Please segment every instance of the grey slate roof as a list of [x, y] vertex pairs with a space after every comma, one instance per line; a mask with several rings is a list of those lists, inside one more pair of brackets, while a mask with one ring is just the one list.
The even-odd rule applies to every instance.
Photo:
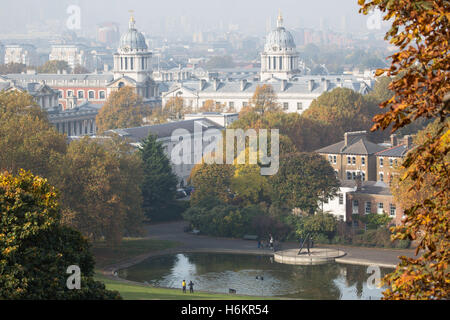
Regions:
[[407, 153], [408, 151], [412, 149], [412, 147], [409, 148], [408, 149], [406, 144], [402, 144], [397, 146], [386, 149], [380, 152], [376, 153], [376, 156], [387, 157], [404, 157]]
[[378, 182], [372, 181], [364, 181], [363, 183], [362, 181], [362, 186], [359, 190], [352, 192], [354, 193], [363, 194], [384, 195], [388, 195], [388, 196], [392, 195], [392, 194], [388, 185], [387, 186], [384, 182], [376, 181]]
[[[241, 90], [241, 85], [240, 81], [221, 81], [216, 90], [212, 81], [206, 82], [201, 92], [208, 93], [212, 93], [216, 92], [221, 93], [226, 93], [247, 92], [254, 93], [257, 86], [261, 86], [265, 84], [271, 84], [274, 90], [278, 94], [282, 93], [287, 94], [291, 93], [296, 94], [320, 94], [325, 92], [324, 83], [325, 80], [329, 80], [327, 92], [339, 87], [348, 88], [361, 93], [366, 93], [370, 89], [367, 84], [354, 78], [339, 78], [341, 81], [337, 81], [338, 77], [332, 77], [328, 76], [322, 77], [306, 76], [304, 77], [297, 77], [295, 81], [289, 81], [287, 82], [284, 90], [281, 89], [281, 81], [277, 80], [270, 80], [265, 82], [255, 81], [257, 82], [249, 81], [248, 80], [244, 90]], [[199, 81], [187, 81], [181, 83], [181, 86], [193, 92], [199, 91]], [[175, 90], [180, 87], [179, 82], [170, 88], [168, 92]], [[311, 92], [309, 89], [309, 80], [314, 80], [314, 85]]]
[[358, 136], [360, 137], [349, 137], [349, 142], [347, 146], [345, 146], [345, 142], [344, 140], [332, 145], [316, 150], [317, 153], [330, 154], [343, 154], [366, 155], [371, 155], [381, 151], [385, 149], [385, 148], [369, 141], [364, 137]]
[[179, 121], [156, 125], [144, 126], [132, 128], [119, 129], [115, 129], [111, 130], [105, 132], [105, 134], [110, 134], [115, 133], [122, 137], [127, 138], [132, 142], [138, 143], [142, 141], [149, 136], [150, 132], [160, 138], [158, 139], [171, 137], [172, 133], [177, 129], [187, 129], [190, 133], [194, 133], [194, 124], [197, 122], [201, 123], [203, 127], [203, 130], [212, 129], [217, 129], [221, 130], [225, 128], [205, 118], [202, 119], [188, 120]]

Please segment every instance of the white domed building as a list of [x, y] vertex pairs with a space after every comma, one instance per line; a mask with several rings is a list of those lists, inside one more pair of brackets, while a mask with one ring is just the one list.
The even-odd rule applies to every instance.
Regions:
[[128, 31], [121, 36], [120, 43], [117, 53], [114, 54], [114, 68], [113, 70], [114, 80], [109, 86], [111, 92], [119, 89], [124, 86], [131, 86], [136, 88], [136, 93], [140, 95], [145, 99], [152, 99], [158, 96], [158, 87], [151, 77], [152, 73], [152, 63], [151, 65], [152, 53], [148, 48], [144, 35], [136, 29], [134, 16], [130, 18]]
[[299, 66], [299, 58], [293, 37], [290, 32], [283, 27], [283, 19], [280, 12], [277, 22], [277, 28], [270, 32], [266, 38], [266, 41], [264, 51], [261, 55], [261, 81], [266, 81], [271, 79], [288, 80], [300, 73], [298, 66]]

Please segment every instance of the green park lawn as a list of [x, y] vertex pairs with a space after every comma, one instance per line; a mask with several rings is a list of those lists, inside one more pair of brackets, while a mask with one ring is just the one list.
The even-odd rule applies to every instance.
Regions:
[[[173, 289], [159, 288], [143, 285], [125, 283], [120, 281], [110, 279], [100, 274], [96, 274], [94, 279], [103, 282], [108, 290], [113, 290], [118, 291], [125, 300], [257, 300], [262, 299], [259, 297], [224, 294], [216, 294], [201, 292], [196, 292], [192, 294], [188, 293], [182, 293], [181, 289]], [[273, 297], [265, 297], [265, 299], [273, 299]]]

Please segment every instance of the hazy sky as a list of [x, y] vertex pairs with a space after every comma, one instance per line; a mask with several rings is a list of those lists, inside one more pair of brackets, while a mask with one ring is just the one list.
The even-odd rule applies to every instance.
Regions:
[[144, 0], [19, 0], [12, 1], [1, 0], [0, 23], [0, 34], [15, 32], [24, 32], [29, 24], [36, 25], [49, 23], [64, 25], [69, 15], [66, 11], [70, 5], [78, 5], [81, 9], [81, 29], [92, 31], [97, 24], [107, 21], [114, 21], [120, 23], [122, 32], [126, 27], [129, 16], [129, 10], [134, 10], [138, 28], [144, 31], [148, 34], [157, 33], [169, 26], [190, 32], [186, 26], [193, 30], [199, 29], [208, 30], [222, 25], [226, 30], [230, 24], [239, 24], [239, 30], [246, 34], [260, 35], [265, 33], [268, 19], [272, 18], [273, 27], [280, 8], [285, 19], [285, 25], [291, 28], [300, 26], [305, 27], [311, 26], [317, 28], [321, 26], [340, 31], [345, 23], [348, 31], [360, 30], [365, 24], [366, 18], [358, 13], [357, 0], [217, 0], [174, 0], [166, 1]]

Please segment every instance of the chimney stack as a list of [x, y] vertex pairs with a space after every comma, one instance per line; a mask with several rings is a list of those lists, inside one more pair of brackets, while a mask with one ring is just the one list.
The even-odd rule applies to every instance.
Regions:
[[242, 79], [240, 82], [240, 89], [241, 91], [245, 91], [247, 83], [247, 80], [246, 79]]
[[213, 80], [213, 82], [214, 90], [217, 91], [219, 87], [220, 83], [220, 80], [216, 78], [216, 79]]
[[344, 147], [346, 147], [348, 146], [350, 142], [350, 138], [354, 137], [358, 137], [362, 138], [366, 136], [367, 135], [367, 131], [359, 131], [355, 132], [346, 132], [344, 135]]
[[398, 141], [397, 136], [396, 134], [391, 134], [393, 135], [390, 135], [391, 146], [394, 147], [398, 145]]
[[404, 137], [404, 144], [405, 144], [407, 149], [410, 149], [412, 146], [412, 137], [411, 135], [407, 135], [405, 136]]
[[325, 92], [329, 90], [330, 86], [330, 80], [326, 79], [324, 82], [324, 90]]
[[284, 92], [286, 90], [287, 86], [287, 80], [282, 80], [281, 83], [281, 91]]
[[308, 88], [310, 92], [312, 92], [314, 88], [314, 80], [312, 79], [310, 80], [308, 80]]
[[201, 79], [199, 82], [199, 91], [203, 91], [204, 87], [205, 87], [206, 81], [205, 79]]

